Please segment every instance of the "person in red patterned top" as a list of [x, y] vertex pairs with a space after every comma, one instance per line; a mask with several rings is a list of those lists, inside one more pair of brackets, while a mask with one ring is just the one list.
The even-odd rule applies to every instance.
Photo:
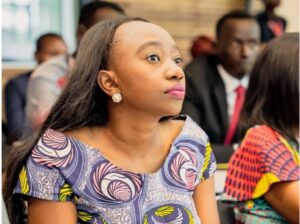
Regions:
[[248, 130], [240, 146], [230, 159], [226, 179], [223, 201], [230, 203], [234, 206], [236, 223], [298, 223], [299, 217], [299, 115], [299, 33], [283, 34], [269, 43], [260, 55], [253, 69], [241, 117], [242, 124]]

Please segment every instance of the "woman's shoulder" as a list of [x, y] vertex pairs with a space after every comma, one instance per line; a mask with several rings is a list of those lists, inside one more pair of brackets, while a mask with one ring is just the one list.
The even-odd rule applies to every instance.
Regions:
[[75, 149], [81, 149], [82, 147], [86, 147], [86, 145], [78, 143], [84, 143], [84, 135], [82, 134], [84, 129], [79, 127], [79, 129], [75, 129], [71, 131], [62, 131], [51, 129], [45, 130], [34, 147], [32, 151], [31, 156], [33, 160], [39, 163], [47, 163], [43, 165], [55, 166], [52, 163], [48, 164], [49, 161], [58, 160], [63, 158], [72, 157]]
[[256, 125], [248, 130], [245, 136], [243, 141], [248, 143], [255, 144], [263, 143], [265, 145], [275, 144], [279, 141], [279, 137], [280, 135], [277, 131], [266, 125]]
[[271, 160], [277, 157], [283, 153], [290, 153], [295, 154], [295, 150], [285, 138], [277, 131], [271, 127], [266, 125], [258, 125], [249, 129], [246, 134], [241, 144], [235, 154], [243, 155], [246, 153], [257, 156], [263, 160], [267, 158], [271, 158]]
[[62, 134], [68, 138], [70, 138], [70, 137], [74, 139], [76, 139], [80, 141], [85, 142], [88, 137], [87, 134], [90, 131], [88, 127], [84, 126], [85, 127], [76, 128], [71, 130], [63, 131]]
[[190, 168], [197, 170], [197, 176], [198, 174], [197, 182], [208, 178], [215, 172], [216, 168], [216, 162], [215, 157], [213, 153], [206, 134], [189, 116], [182, 116], [174, 118], [169, 121], [177, 124], [181, 129], [174, 141], [172, 143], [172, 149], [170, 155], [167, 160], [167, 163], [174, 162], [174, 164], [183, 163], [189, 164]]
[[248, 129], [248, 131], [251, 131], [255, 133], [262, 133], [260, 134], [266, 133], [271, 134], [276, 132], [273, 128], [267, 125], [256, 125]]
[[173, 143], [176, 142], [181, 139], [188, 139], [193, 140], [197, 142], [199, 142], [204, 145], [208, 142], [208, 138], [206, 134], [189, 116], [184, 115], [180, 115], [175, 117], [174, 117], [164, 120], [162, 124], [162, 125], [166, 127], [164, 128], [165, 132], [170, 133], [171, 136], [172, 134]]
[[38, 144], [43, 143], [47, 143], [62, 142], [60, 143], [66, 142], [71, 138], [80, 140], [84, 138], [84, 129], [86, 129], [84, 126], [83, 128], [79, 128], [71, 130], [63, 131], [52, 129], [50, 128], [44, 131], [39, 139]]
[[[171, 144], [174, 148], [174, 153], [176, 152], [181, 153], [185, 151], [191, 152], [191, 154], [194, 154], [195, 158], [202, 160], [203, 158], [207, 158], [207, 159], [210, 163], [214, 163], [215, 162], [215, 158], [212, 152], [212, 149], [210, 145], [208, 137], [204, 131], [188, 116], [181, 116], [178, 118], [174, 118], [175, 119], [174, 123], [177, 119], [178, 124], [178, 125], [182, 125], [180, 131], [173, 140]], [[204, 161], [198, 161], [200, 165]], [[181, 120], [181, 124], [178, 120], [178, 119]]]
[[185, 124], [183, 127], [182, 132], [182, 136], [191, 137], [189, 138], [197, 139], [202, 142], [209, 142], [208, 137], [204, 130], [190, 117], [188, 116], [183, 116], [186, 117]]

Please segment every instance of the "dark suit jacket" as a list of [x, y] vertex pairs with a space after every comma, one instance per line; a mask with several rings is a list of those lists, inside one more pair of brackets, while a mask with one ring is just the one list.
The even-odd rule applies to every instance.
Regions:
[[[217, 57], [213, 55], [205, 55], [197, 58], [185, 67], [185, 72], [187, 85], [186, 90], [186, 96], [184, 101], [182, 113], [190, 115], [208, 135], [214, 151], [218, 163], [226, 163], [233, 152], [232, 146], [224, 146], [223, 143], [225, 138], [229, 123], [227, 112], [227, 106], [225, 86], [217, 69], [217, 65], [219, 61]], [[237, 136], [235, 136], [233, 141], [238, 141]]]
[[268, 26], [268, 21], [270, 20], [274, 20], [280, 22], [283, 26], [283, 30], [287, 29], [286, 28], [287, 23], [285, 19], [282, 17], [277, 16], [274, 18], [269, 18], [267, 14], [265, 13], [261, 13], [256, 16], [257, 21], [259, 24], [261, 32], [261, 41], [263, 42], [267, 42], [275, 37], [274, 33], [272, 31]]
[[22, 135], [25, 122], [25, 110], [27, 90], [27, 86], [31, 71], [26, 73], [19, 75], [15, 78], [9, 80], [5, 87], [5, 105], [7, 120], [7, 127], [8, 137], [9, 141], [14, 141], [18, 139]]

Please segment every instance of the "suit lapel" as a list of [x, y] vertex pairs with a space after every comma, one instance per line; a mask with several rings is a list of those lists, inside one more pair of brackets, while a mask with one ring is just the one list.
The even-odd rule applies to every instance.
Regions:
[[213, 94], [215, 99], [217, 110], [221, 111], [220, 112], [220, 117], [221, 123], [223, 127], [223, 130], [227, 130], [228, 126], [228, 121], [227, 108], [226, 95], [225, 88], [223, 83], [220, 82], [214, 85]]
[[229, 121], [228, 120], [227, 109], [226, 92], [224, 84], [222, 79], [221, 78], [217, 69], [218, 60], [214, 59], [216, 60], [212, 60], [208, 63], [213, 63], [214, 65], [208, 67], [212, 68], [211, 73], [208, 77], [209, 81], [210, 88], [212, 89], [212, 98], [214, 105], [215, 103], [215, 109], [220, 112], [215, 114], [220, 114], [219, 118], [218, 118], [222, 129], [224, 130], [224, 138], [227, 130]]

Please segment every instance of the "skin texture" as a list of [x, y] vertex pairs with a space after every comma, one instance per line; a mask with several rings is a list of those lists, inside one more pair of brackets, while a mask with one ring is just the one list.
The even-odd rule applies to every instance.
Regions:
[[289, 221], [289, 223], [299, 223], [299, 181], [294, 181], [292, 182], [283, 182], [275, 184], [274, 185], [264, 196], [264, 197], [268, 202], [274, 209], [275, 210]]
[[255, 21], [247, 19], [227, 19], [221, 29], [218, 39], [217, 52], [221, 59], [222, 64], [227, 72], [236, 78], [241, 79], [245, 74], [250, 72], [258, 55], [260, 48], [260, 33], [258, 24]]
[[[165, 94], [165, 91], [177, 84], [185, 86], [184, 74], [181, 65], [181, 58], [174, 41], [168, 33], [161, 28], [152, 24], [146, 23], [134, 23], [132, 22], [120, 27], [117, 31], [115, 41], [115, 46], [112, 50], [112, 56], [110, 70], [105, 72], [115, 81], [115, 87], [110, 89], [100, 83], [109, 96], [118, 91], [122, 93], [124, 100], [122, 107], [125, 111], [135, 109], [131, 112], [150, 112], [154, 115], [158, 116], [173, 115], [178, 113], [182, 105], [182, 101]], [[145, 32], [140, 32], [139, 29], [145, 29]], [[160, 36], [153, 34], [158, 32]], [[125, 32], [128, 28], [129, 32]], [[127, 55], [124, 57], [121, 55]]]
[[220, 223], [219, 218], [217, 211], [217, 207], [216, 203], [214, 187], [215, 183], [214, 182], [214, 177], [210, 177], [202, 182], [202, 183], [198, 185], [193, 196], [195, 203], [196, 208], [198, 213], [201, 218], [201, 223], [209, 224], [210, 223], [214, 224], [219, 223]]
[[39, 64], [56, 56], [67, 54], [67, 47], [65, 43], [62, 39], [54, 37], [48, 37], [44, 39], [42, 43], [42, 48], [38, 51], [35, 52], [35, 56], [36, 60]]
[[28, 201], [28, 223], [31, 224], [39, 224], [37, 223], [44, 224], [61, 224], [65, 223], [72, 224], [76, 224], [77, 222], [77, 213], [75, 205], [71, 202], [56, 202], [38, 199], [33, 199]]
[[[104, 157], [117, 166], [125, 170], [138, 173], [153, 173], [161, 167], [170, 149], [170, 145], [181, 130], [184, 122], [176, 120], [159, 121], [162, 116], [169, 116], [178, 114], [181, 110], [183, 99], [179, 99], [166, 93], [166, 90], [178, 84], [184, 87], [185, 83], [184, 74], [181, 67], [181, 57], [173, 39], [165, 30], [153, 24], [136, 21], [123, 24], [117, 29], [110, 54], [108, 70], [100, 70], [98, 76], [98, 85], [107, 95], [111, 96], [116, 92], [121, 92], [123, 99], [118, 105], [110, 100], [108, 104], [110, 122], [105, 127], [85, 127], [63, 133], [101, 150]], [[44, 224], [53, 223], [73, 223], [76, 213], [73, 206], [69, 203], [50, 202], [41, 202], [41, 200], [34, 200], [35, 206], [31, 201], [29, 210], [32, 222], [29, 224], [36, 223]], [[203, 223], [217, 224], [219, 223], [214, 192], [213, 176], [199, 184], [193, 196], [198, 214]], [[55, 220], [50, 221], [44, 217], [49, 217], [49, 209], [51, 214], [56, 215]], [[61, 204], [57, 209], [56, 204]]]

